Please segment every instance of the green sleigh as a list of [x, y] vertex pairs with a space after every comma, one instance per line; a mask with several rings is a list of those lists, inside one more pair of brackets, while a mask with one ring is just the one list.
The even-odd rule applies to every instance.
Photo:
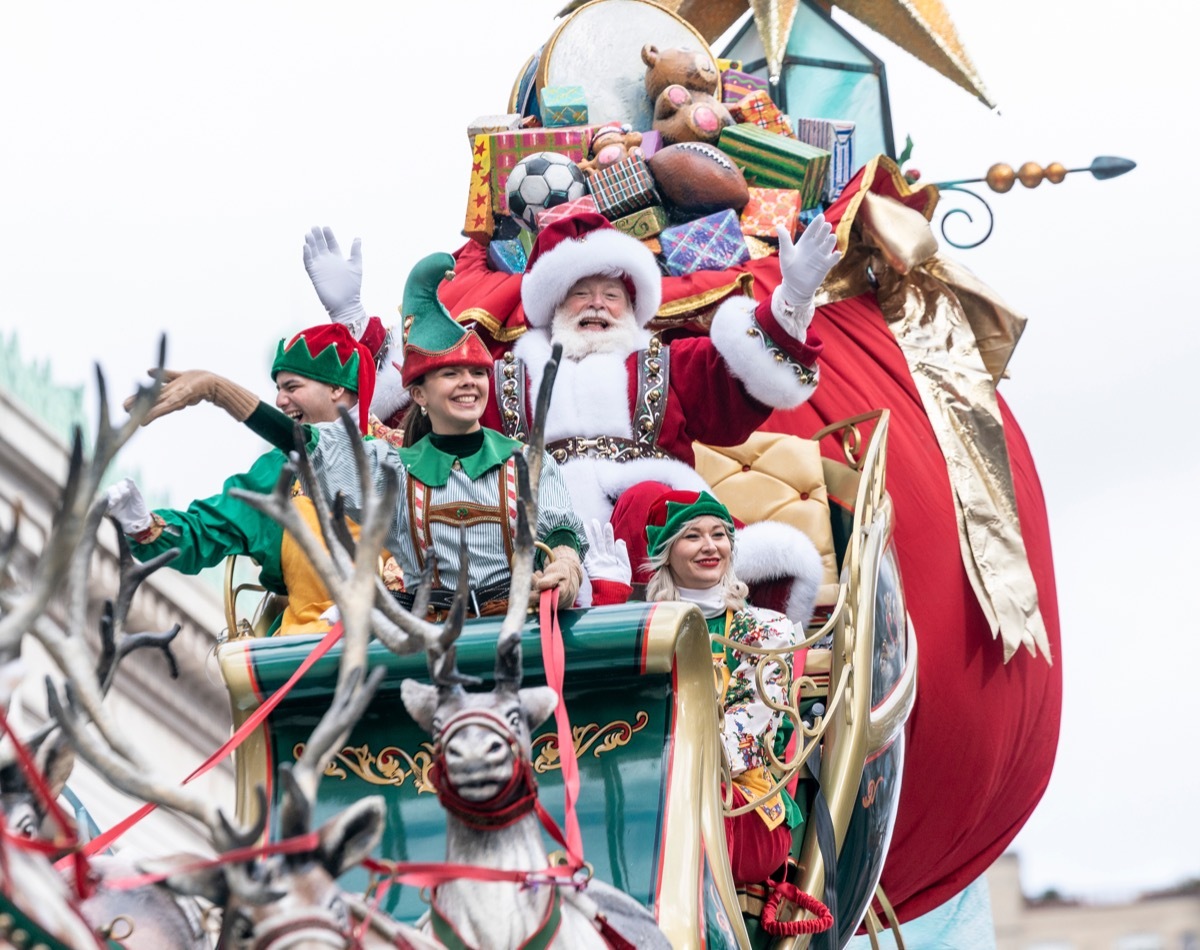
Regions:
[[[577, 809], [585, 857], [597, 878], [610, 882], [651, 909], [674, 947], [807, 947], [808, 935], [771, 937], [758, 928], [761, 897], [736, 891], [729, 871], [722, 820], [720, 718], [712, 683], [709, 635], [699, 611], [682, 603], [630, 604], [562, 612], [566, 705], [570, 716], [581, 785]], [[884, 410], [831, 426], [814, 437], [840, 458], [822, 458], [838, 571], [836, 596], [809, 629], [806, 668], [794, 672], [789, 715], [800, 727], [777, 772], [780, 783], [797, 782], [796, 798], [811, 816], [818, 793], [828, 806], [836, 860], [832, 878], [819, 849], [815, 819], [799, 827], [789, 879], [807, 894], [828, 896], [827, 879], [836, 884], [837, 925], [832, 944], [840, 947], [874, 913], [871, 909], [896, 812], [903, 764], [904, 725], [915, 698], [916, 650], [892, 545], [893, 513], [885, 488], [888, 413]], [[433, 751], [427, 734], [410, 719], [398, 697], [402, 679], [428, 677], [423, 655], [397, 657], [374, 642], [369, 659], [387, 670], [373, 703], [324, 774], [313, 818], [317, 825], [363, 795], [382, 794], [387, 802], [387, 824], [377, 857], [395, 862], [438, 862], [444, 860], [444, 815], [428, 776]], [[272, 806], [278, 803], [277, 769], [293, 760], [333, 694], [338, 658], [336, 646], [308, 672], [236, 753], [239, 813], [252, 806], [255, 785], [265, 784]], [[292, 675], [319, 637], [253, 637], [250, 623], [240, 623], [244, 635], [224, 643], [218, 653], [237, 728]], [[458, 667], [490, 687], [500, 619], [468, 620], [458, 641]], [[534, 736], [533, 756], [541, 803], [561, 824], [564, 811], [558, 743], [552, 720]], [[394, 887], [386, 890], [381, 907], [398, 920], [413, 922], [427, 909], [417, 889]], [[531, 617], [522, 636], [526, 686], [545, 683], [536, 617]], [[362, 869], [344, 877], [345, 889], [362, 892], [373, 883]], [[784, 901], [778, 919], [801, 919], [805, 913]], [[804, 764], [819, 746], [819, 785]]]

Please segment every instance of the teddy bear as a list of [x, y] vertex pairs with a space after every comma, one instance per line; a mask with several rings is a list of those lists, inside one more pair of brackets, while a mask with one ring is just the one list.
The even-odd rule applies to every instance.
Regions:
[[735, 124], [728, 110], [716, 97], [719, 86], [719, 74], [710, 59], [703, 52], [685, 47], [672, 48], [660, 51], [655, 44], [645, 44], [640, 54], [647, 67], [645, 82], [647, 93], [654, 104], [653, 129], [661, 134], [664, 146], [689, 141], [699, 141], [715, 144], [723, 128]]
[[633, 131], [629, 124], [611, 123], [601, 127], [594, 132], [589, 150], [590, 158], [586, 161], [579, 163], [579, 168], [589, 175], [618, 162], [632, 154], [642, 154], [643, 133]]

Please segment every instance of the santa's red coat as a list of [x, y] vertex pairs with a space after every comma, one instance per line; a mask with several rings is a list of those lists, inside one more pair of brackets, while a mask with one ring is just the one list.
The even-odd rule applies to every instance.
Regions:
[[[903, 355], [872, 295], [865, 295], [819, 308], [812, 326], [825, 344], [818, 392], [799, 409], [772, 414], [764, 428], [806, 436], [826, 424], [878, 408], [891, 409], [887, 487], [896, 508], [895, 539], [909, 612], [920, 644], [917, 701], [910, 720], [900, 807], [882, 884], [903, 922], [924, 913], [953, 896], [976, 878], [1005, 850], [1039, 802], [1050, 776], [1058, 738], [1062, 689], [1058, 611], [1046, 509], [1034, 464], [1018, 425], [1000, 400], [1022, 531], [1055, 664], [1020, 651], [1005, 665], [1001, 643], [993, 639], [962, 565], [955, 512], [945, 462]], [[519, 303], [520, 277], [489, 272], [476, 245], [460, 251], [458, 278], [443, 287], [442, 298], [456, 316], [480, 320], [480, 327], [502, 338], [523, 321]], [[735, 270], [664, 279], [665, 302], [728, 285], [743, 271], [753, 274], [755, 296], [763, 301], [779, 281], [778, 260], [770, 256]], [[835, 220], [855, 186], [854, 182], [829, 216]]]

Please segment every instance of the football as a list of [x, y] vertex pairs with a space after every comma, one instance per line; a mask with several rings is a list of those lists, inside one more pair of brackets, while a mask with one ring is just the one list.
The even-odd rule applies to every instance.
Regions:
[[742, 172], [724, 152], [712, 145], [700, 142], [683, 142], [659, 150], [647, 161], [661, 195], [674, 217], [683, 217], [709, 214], [728, 209], [740, 212], [749, 200], [748, 187]]
[[587, 191], [585, 176], [578, 166], [564, 155], [553, 152], [538, 152], [526, 157], [515, 165], [507, 180], [506, 195], [510, 214], [530, 230], [536, 231], [536, 217], [539, 212], [563, 203], [583, 197]]

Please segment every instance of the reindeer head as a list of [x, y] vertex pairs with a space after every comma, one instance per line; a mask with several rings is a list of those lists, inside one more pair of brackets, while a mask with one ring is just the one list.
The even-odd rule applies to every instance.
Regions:
[[439, 756], [442, 782], [465, 800], [478, 803], [495, 800], [512, 781], [520, 764], [529, 762], [532, 731], [552, 713], [557, 701], [556, 693], [548, 687], [516, 689], [498, 687], [487, 693], [468, 693], [460, 686], [446, 688], [405, 680], [401, 687], [402, 702], [411, 717], [433, 737]]
[[[311, 846], [299, 850], [257, 856], [251, 859], [168, 873], [162, 882], [178, 894], [202, 897], [223, 909], [219, 946], [228, 950], [283, 948], [298, 950], [352, 947], [354, 915], [335, 879], [362, 861], [379, 842], [383, 830], [385, 807], [383, 797], [370, 795], [332, 817], [316, 830]], [[288, 764], [279, 773], [285, 787], [280, 816], [280, 833], [283, 840], [307, 838], [311, 829], [311, 805]], [[194, 864], [197, 859], [181, 855], [165, 860], [168, 865]], [[155, 871], [155, 862], [146, 868]]]

